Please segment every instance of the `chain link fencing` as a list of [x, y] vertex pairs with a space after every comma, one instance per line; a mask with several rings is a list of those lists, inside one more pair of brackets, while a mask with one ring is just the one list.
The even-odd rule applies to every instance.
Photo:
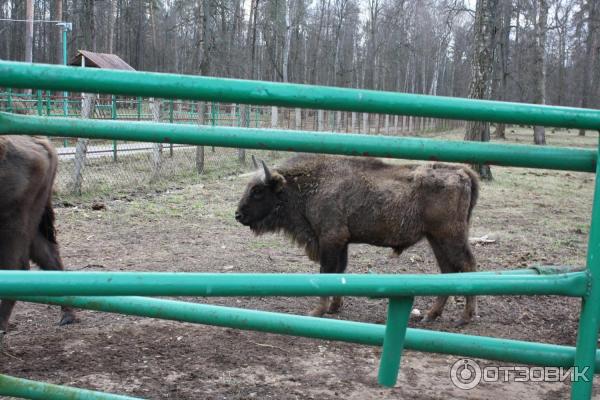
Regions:
[[[389, 135], [415, 136], [427, 132], [448, 130], [462, 126], [462, 122], [426, 118], [332, 111], [218, 103], [101, 95], [67, 94], [38, 90], [31, 93], [17, 93], [9, 89], [0, 90], [0, 110], [41, 116], [165, 122], [176, 124], [192, 124], [216, 126], [267, 128]], [[133, 192], [146, 192], [195, 182], [201, 179], [214, 178], [247, 172], [253, 169], [250, 154], [273, 164], [290, 155], [288, 152], [249, 150], [204, 146], [64, 138], [53, 137], [52, 141], [58, 153], [60, 162], [55, 188], [58, 195], [116, 196]]]

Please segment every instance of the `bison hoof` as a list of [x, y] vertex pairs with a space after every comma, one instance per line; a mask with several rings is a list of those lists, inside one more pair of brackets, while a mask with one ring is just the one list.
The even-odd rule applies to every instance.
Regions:
[[340, 312], [342, 306], [342, 302], [341, 300], [336, 302], [337, 301], [332, 302], [330, 306], [329, 305], [328, 313], [332, 314], [336, 314]]
[[438, 316], [434, 316], [426, 315], [419, 321], [422, 323], [430, 323], [435, 321], [436, 320]]
[[64, 313], [59, 323], [59, 326], [62, 326], [70, 324], [77, 322], [77, 320], [76, 316], [72, 313]]
[[469, 324], [470, 320], [470, 319], [461, 318], [461, 319], [453, 325], [457, 328], [465, 326], [465, 325]]
[[321, 308], [316, 308], [318, 309], [314, 309], [308, 313], [308, 316], [315, 317], [321, 317], [325, 314], [325, 310], [324, 310]]

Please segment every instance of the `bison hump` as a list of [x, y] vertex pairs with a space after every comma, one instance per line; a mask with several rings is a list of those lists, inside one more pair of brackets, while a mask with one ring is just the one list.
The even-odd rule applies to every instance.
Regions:
[[416, 184], [434, 189], [438, 189], [456, 187], [461, 187], [470, 182], [470, 177], [461, 166], [440, 164], [434, 164], [432, 165], [423, 165], [419, 166], [414, 170], [413, 175], [414, 181]]

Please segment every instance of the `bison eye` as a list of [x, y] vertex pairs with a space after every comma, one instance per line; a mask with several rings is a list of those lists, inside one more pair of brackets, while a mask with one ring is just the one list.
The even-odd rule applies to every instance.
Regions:
[[259, 187], [254, 187], [251, 191], [251, 197], [254, 199], [260, 199], [264, 196], [264, 192], [263, 188]]

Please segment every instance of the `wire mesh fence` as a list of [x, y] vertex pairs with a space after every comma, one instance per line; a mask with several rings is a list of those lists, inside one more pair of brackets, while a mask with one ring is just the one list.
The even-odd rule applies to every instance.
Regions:
[[[460, 126], [462, 122], [426, 118], [318, 110], [296, 109], [210, 102], [201, 102], [101, 95], [68, 94], [38, 90], [31, 93], [18, 93], [8, 88], [0, 92], [0, 110], [42, 116], [166, 122], [176, 124], [192, 124], [216, 126], [267, 128], [390, 135], [417, 135], [426, 132], [447, 130]], [[150, 190], [163, 187], [167, 187], [210, 177], [219, 177], [248, 171], [253, 168], [243, 149], [236, 149], [202, 146], [62, 138], [51, 138], [60, 160], [55, 189], [58, 194], [77, 194], [114, 195], [125, 192]], [[290, 155], [284, 152], [250, 150], [251, 154], [272, 163]], [[89, 102], [86, 111], [86, 95]]]

